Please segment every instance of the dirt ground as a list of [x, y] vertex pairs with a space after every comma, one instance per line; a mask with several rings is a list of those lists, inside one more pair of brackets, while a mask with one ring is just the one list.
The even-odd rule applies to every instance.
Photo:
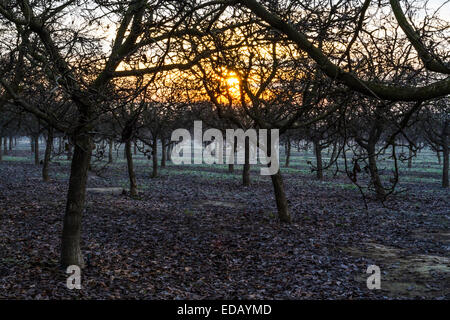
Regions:
[[[281, 225], [276, 218], [276, 209], [270, 177], [259, 176], [257, 169], [252, 170], [252, 184], [248, 188], [241, 185], [240, 166], [236, 165], [235, 174], [228, 174], [226, 166], [173, 166], [161, 169], [159, 178], [150, 179], [151, 165], [143, 156], [137, 156], [136, 166], [140, 195], [136, 200], [121, 191], [127, 188], [126, 164], [122, 158], [106, 170], [90, 173], [86, 209], [83, 217], [82, 246], [88, 266], [82, 270], [82, 290], [70, 290], [66, 288], [67, 273], [58, 266], [60, 240], [69, 172], [68, 161], [54, 159], [51, 168], [51, 183], [41, 182], [41, 167], [32, 164], [30, 152], [24, 147], [9, 154], [0, 165], [0, 298], [65, 299], [130, 299], [215, 299], [409, 299], [413, 298], [450, 299], [450, 228], [449, 191], [441, 188], [439, 168], [431, 154], [424, 153], [416, 159], [412, 169], [402, 168], [400, 187], [408, 190], [392, 197], [384, 204], [369, 200], [367, 211], [358, 190], [341, 174], [334, 178], [329, 172], [324, 181], [316, 181], [306, 162], [313, 155], [296, 152], [291, 159], [291, 168], [282, 168], [293, 224]], [[373, 264], [381, 269], [381, 290], [369, 290], [366, 285], [367, 267]]]

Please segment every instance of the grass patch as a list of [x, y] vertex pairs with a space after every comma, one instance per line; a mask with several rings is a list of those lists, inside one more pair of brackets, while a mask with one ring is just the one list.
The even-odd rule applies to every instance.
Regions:
[[4, 155], [3, 157], [3, 161], [18, 162], [30, 162], [31, 160], [31, 158], [26, 157], [22, 157], [10, 156]]

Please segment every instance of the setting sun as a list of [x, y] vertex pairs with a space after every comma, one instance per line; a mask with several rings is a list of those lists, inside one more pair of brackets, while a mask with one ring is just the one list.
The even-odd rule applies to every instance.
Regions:
[[239, 79], [235, 76], [229, 76], [226, 80], [228, 87], [233, 88], [238, 87], [239, 85]]
[[234, 97], [232, 98], [239, 98], [240, 96], [240, 86], [239, 88], [240, 83], [239, 79], [234, 72], [230, 72], [225, 79], [226, 84], [228, 92]]

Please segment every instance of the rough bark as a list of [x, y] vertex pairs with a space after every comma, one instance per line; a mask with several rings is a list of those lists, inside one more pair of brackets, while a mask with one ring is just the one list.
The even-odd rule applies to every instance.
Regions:
[[316, 159], [316, 175], [317, 179], [322, 180], [323, 180], [323, 173], [322, 154], [322, 148], [320, 145], [320, 140], [316, 139], [313, 140], [314, 148], [314, 152]]
[[166, 147], [167, 149], [167, 153], [166, 155], [167, 161], [171, 161], [171, 159], [172, 145], [170, 144]]
[[87, 135], [81, 135], [75, 138], [75, 144], [73, 157], [71, 165], [71, 172], [69, 182], [69, 188], [67, 198], [66, 210], [63, 223], [62, 241], [61, 250], [61, 262], [62, 266], [77, 265], [83, 268], [84, 264], [81, 252], [80, 243], [82, 214], [84, 209], [86, 188], [88, 173], [88, 168], [90, 163], [92, 151], [92, 138]]
[[413, 152], [412, 148], [413, 148], [411, 144], [409, 144], [408, 150], [409, 148], [408, 163], [408, 169], [411, 169], [412, 167], [412, 162]]
[[68, 143], [67, 152], [67, 160], [71, 160], [72, 159], [73, 151], [73, 147], [71, 143], [70, 144], [70, 140]]
[[443, 157], [443, 169], [442, 182], [442, 186], [445, 188], [449, 187], [449, 151], [448, 144], [446, 147], [444, 144]]
[[[278, 215], [280, 222], [287, 223], [291, 223], [291, 216], [289, 210], [286, 196], [282, 176], [279, 169], [275, 174], [271, 175], [271, 178], [274, 189], [274, 193], [276, 202]], [[271, 146], [272, 144], [271, 139], [271, 135], [269, 132], [267, 139], [267, 155], [270, 159], [272, 153]], [[269, 161], [268, 165], [270, 168], [271, 164]]]
[[110, 138], [108, 142], [109, 143], [108, 154], [108, 163], [113, 163], [113, 139]]
[[250, 150], [249, 140], [246, 136], [245, 141], [245, 153], [244, 157], [245, 157], [244, 161], [243, 170], [243, 185], [245, 186], [249, 186], [250, 184], [250, 162], [249, 164]]
[[166, 150], [167, 150], [165, 144], [165, 139], [161, 139], [162, 150], [161, 161], [161, 166], [162, 168], [166, 166], [166, 157], [167, 159]]
[[443, 169], [442, 182], [442, 186], [445, 188], [449, 187], [449, 145], [448, 141], [449, 129], [449, 125], [448, 121], [444, 123], [444, 128], [442, 134], [443, 159]]
[[58, 140], [58, 154], [61, 154], [63, 150], [63, 144], [62, 137], [59, 137]]
[[132, 141], [128, 140], [125, 143], [125, 150], [127, 162], [128, 172], [130, 184], [130, 196], [132, 197], [136, 197], [137, 195], [137, 187], [136, 178], [134, 170], [133, 159], [131, 148], [131, 142]]
[[444, 164], [442, 168], [442, 187], [447, 188], [448, 188], [448, 171], [449, 165], [448, 161], [449, 157], [449, 150], [448, 145], [446, 146], [444, 146], [444, 152], [443, 150], [444, 160]]
[[288, 167], [289, 167], [290, 160], [291, 148], [291, 141], [289, 137], [287, 137], [286, 148], [285, 150], [286, 156], [285, 166]]
[[375, 146], [373, 143], [369, 143], [368, 146], [368, 150], [369, 170], [371, 177], [372, 182], [374, 187], [377, 198], [381, 200], [385, 198], [385, 190], [383, 187], [378, 171], [376, 161], [376, 157]]
[[[228, 173], [234, 173], [234, 163], [230, 163], [229, 165], [228, 163]], [[235, 137], [234, 144], [234, 154], [236, 151], [237, 145], [237, 141]], [[233, 157], [234, 159], [234, 155], [233, 153]]]
[[152, 147], [152, 161], [153, 165], [151, 178], [156, 178], [158, 174], [158, 167], [157, 148], [157, 138], [153, 138]]
[[35, 135], [34, 138], [34, 146], [35, 144], [34, 153], [34, 159], [35, 165], [39, 165], [39, 135]]
[[30, 145], [31, 153], [34, 153], [35, 148], [34, 141], [34, 140], [32, 136], [28, 137], [30, 138]]
[[53, 128], [49, 127], [48, 132], [46, 143], [46, 147], [44, 157], [42, 173], [43, 181], [48, 183], [49, 179], [49, 167], [50, 161], [53, 145]]
[[286, 196], [282, 177], [280, 171], [278, 170], [277, 174], [271, 175], [271, 178], [274, 189], [275, 196], [277, 207], [278, 212], [278, 216], [281, 222], [287, 223], [291, 223], [291, 216], [289, 210]]
[[167, 146], [167, 161], [171, 161], [171, 157], [172, 147], [174, 145], [170, 144]]

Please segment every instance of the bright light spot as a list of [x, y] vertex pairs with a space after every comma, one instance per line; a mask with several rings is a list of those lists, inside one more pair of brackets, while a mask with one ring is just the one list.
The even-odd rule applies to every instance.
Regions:
[[239, 80], [238, 78], [234, 76], [231, 76], [226, 79], [226, 81], [228, 86], [231, 87], [237, 87], [239, 84]]

